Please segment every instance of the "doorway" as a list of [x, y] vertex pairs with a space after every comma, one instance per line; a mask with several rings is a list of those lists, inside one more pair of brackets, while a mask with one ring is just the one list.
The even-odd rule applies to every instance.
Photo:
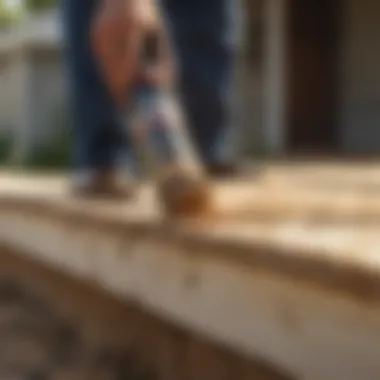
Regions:
[[341, 8], [340, 4], [341, 0], [288, 0], [287, 29], [287, 58], [286, 63], [287, 81], [286, 100], [287, 104], [286, 123], [286, 149], [288, 153], [331, 154], [338, 150], [338, 132], [337, 107], [339, 84], [338, 78], [339, 50], [340, 43], [339, 38]]

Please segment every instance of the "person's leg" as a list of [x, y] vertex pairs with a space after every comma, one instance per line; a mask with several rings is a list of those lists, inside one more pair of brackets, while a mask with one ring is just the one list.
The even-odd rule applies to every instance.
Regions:
[[92, 173], [112, 171], [116, 169], [118, 156], [125, 139], [120, 126], [117, 121], [117, 117], [113, 103], [101, 78], [92, 52], [89, 33], [91, 20], [97, 5], [97, 0], [62, 0], [62, 10], [65, 41], [65, 58], [70, 88], [70, 97], [73, 114], [75, 141], [75, 165], [77, 172]]
[[234, 19], [235, 13], [233, 9], [236, 0], [162, 0], [172, 34], [177, 54], [181, 94], [185, 111], [187, 115], [191, 130], [206, 164], [210, 165], [223, 161], [218, 144], [222, 142], [230, 124], [231, 94], [231, 85], [235, 59], [236, 43], [234, 39]]

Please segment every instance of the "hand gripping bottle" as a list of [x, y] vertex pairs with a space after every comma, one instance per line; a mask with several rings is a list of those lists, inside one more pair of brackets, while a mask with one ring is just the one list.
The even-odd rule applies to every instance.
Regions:
[[162, 41], [165, 37], [154, 33], [146, 37], [142, 57], [142, 75], [137, 82], [132, 101], [132, 118], [129, 130], [139, 160], [149, 178], [154, 178], [156, 182], [158, 198], [166, 214], [173, 216], [197, 216], [205, 212], [209, 205], [209, 190], [202, 165], [185, 124], [184, 118], [174, 90], [171, 83], [156, 81], [144, 76], [144, 70], [159, 61], [160, 49], [168, 41]]

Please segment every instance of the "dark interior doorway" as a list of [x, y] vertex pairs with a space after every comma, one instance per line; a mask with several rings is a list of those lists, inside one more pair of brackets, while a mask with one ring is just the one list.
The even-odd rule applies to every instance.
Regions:
[[288, 0], [287, 37], [288, 45], [287, 74], [287, 134], [287, 152], [292, 153], [315, 153], [320, 154], [336, 152], [338, 148], [337, 135], [337, 102], [339, 85], [338, 78], [338, 59], [340, 20], [341, 9], [340, 4], [341, 0]]

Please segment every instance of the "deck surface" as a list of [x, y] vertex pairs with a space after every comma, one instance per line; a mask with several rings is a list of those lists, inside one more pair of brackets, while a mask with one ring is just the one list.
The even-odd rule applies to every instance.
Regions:
[[78, 201], [69, 196], [67, 179], [58, 176], [16, 174], [3, 172], [0, 176], [0, 207], [34, 208], [43, 211], [68, 213], [74, 217], [83, 217], [107, 224], [129, 227], [137, 226], [152, 231], [161, 231], [171, 238], [182, 238], [195, 244], [209, 246], [215, 254], [228, 256], [232, 259], [297, 276], [372, 298], [377, 298], [380, 279], [380, 166], [372, 165], [298, 164], [267, 166], [258, 178], [232, 183], [214, 183], [215, 207], [218, 216], [205, 220], [174, 222], [166, 221], [159, 212], [151, 186], [143, 185], [137, 199], [129, 202], [104, 202]]
[[359, 379], [378, 380], [380, 375], [380, 165], [308, 164], [267, 165], [259, 177], [238, 182], [214, 183], [215, 212], [205, 219], [181, 221], [166, 220], [160, 212], [151, 185], [144, 185], [135, 200], [128, 202], [80, 201], [69, 196], [67, 179], [55, 176], [5, 173], [0, 174], [0, 244], [20, 251], [20, 257], [38, 262], [51, 271], [57, 270], [91, 283], [124, 300], [135, 302], [143, 309], [173, 324], [204, 335], [209, 339], [245, 355], [262, 358], [300, 379], [314, 380]]

